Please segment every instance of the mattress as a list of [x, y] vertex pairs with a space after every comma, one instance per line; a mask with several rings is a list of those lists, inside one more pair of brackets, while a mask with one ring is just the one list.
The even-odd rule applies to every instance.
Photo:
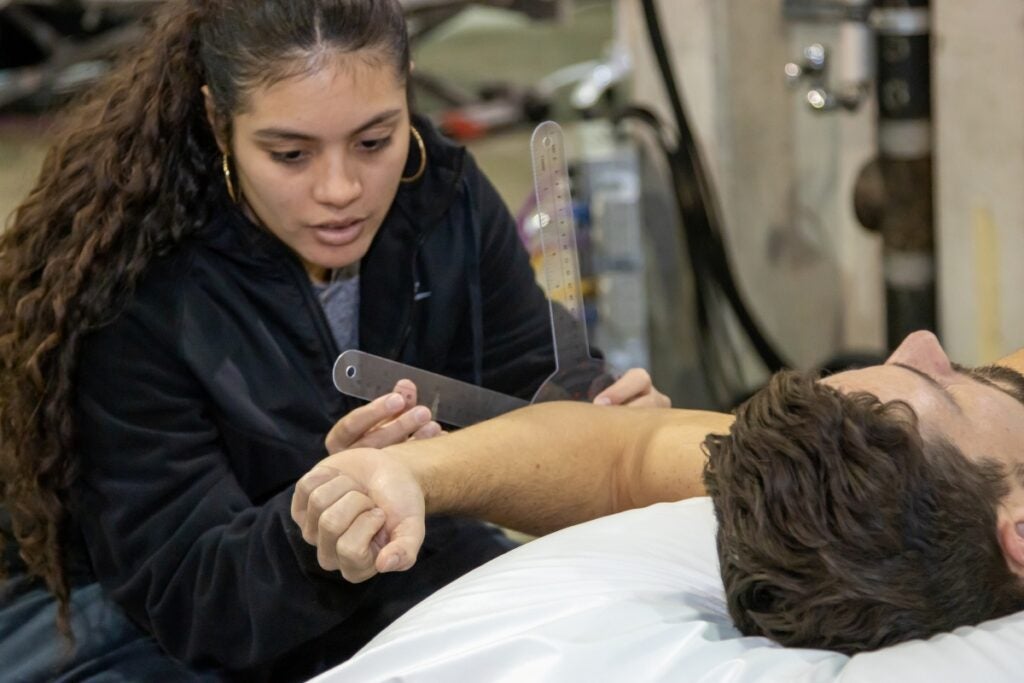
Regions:
[[1024, 613], [851, 657], [828, 651], [785, 648], [765, 638], [741, 636], [728, 617], [715, 553], [715, 522], [709, 498], [698, 498], [625, 512], [578, 525], [533, 541], [473, 571], [413, 608], [344, 664], [314, 679], [317, 683], [363, 681], [665, 681], [750, 683], [771, 681], [867, 683], [896, 682], [1024, 681]]

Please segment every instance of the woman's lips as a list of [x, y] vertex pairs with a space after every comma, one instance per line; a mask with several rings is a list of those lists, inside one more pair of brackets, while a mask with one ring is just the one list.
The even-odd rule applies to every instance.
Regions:
[[362, 232], [365, 223], [365, 219], [361, 219], [356, 221], [343, 223], [331, 224], [322, 224], [311, 226], [318, 241], [329, 246], [343, 246], [351, 243], [358, 239]]

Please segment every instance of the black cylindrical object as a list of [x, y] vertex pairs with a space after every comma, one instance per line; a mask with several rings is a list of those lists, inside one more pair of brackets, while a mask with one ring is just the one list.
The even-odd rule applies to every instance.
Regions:
[[872, 22], [877, 35], [877, 57], [878, 157], [875, 170], [881, 177], [881, 205], [875, 208], [876, 228], [882, 236], [886, 298], [887, 342], [893, 348], [909, 333], [918, 329], [936, 330], [937, 324], [935, 247], [933, 214], [930, 37], [930, 14], [928, 0], [879, 0], [872, 13]]

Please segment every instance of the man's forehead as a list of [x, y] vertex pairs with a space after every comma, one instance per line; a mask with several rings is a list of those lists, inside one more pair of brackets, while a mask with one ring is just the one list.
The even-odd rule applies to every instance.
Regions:
[[[944, 383], [950, 381], [946, 377], [940, 382], [919, 369], [898, 363], [887, 363], [882, 365], [847, 371], [823, 378], [821, 382], [845, 394], [857, 392], [870, 393], [882, 402], [902, 401], [908, 404], [927, 426], [933, 414], [947, 417], [962, 413], [961, 405]], [[999, 391], [1024, 406], [1024, 375], [1013, 369], [1004, 366], [994, 365], [971, 368], [953, 364], [958, 383], [968, 386], [972, 385], [980, 392]], [[941, 431], [942, 425], [932, 425]]]
[[901, 380], [909, 379], [904, 376], [905, 370], [897, 366], [887, 365], [876, 365], [863, 368], [849, 370], [824, 377], [819, 382], [845, 393], [858, 392], [865, 392], [873, 394], [883, 401], [892, 400], [898, 392]]
[[973, 368], [967, 368], [954, 364], [956, 369], [965, 373], [977, 380], [991, 385], [998, 389], [1003, 391], [1020, 402], [1024, 405], [1024, 375], [1012, 368], [1001, 365], [990, 365]]
[[899, 401], [908, 405], [920, 421], [919, 425], [925, 428], [933, 421], [932, 416], [942, 416], [960, 412], [960, 408], [948, 393], [933, 379], [926, 379], [923, 373], [899, 364], [882, 364], [835, 374], [820, 380], [825, 384], [845, 394], [862, 393], [870, 394], [883, 403]]

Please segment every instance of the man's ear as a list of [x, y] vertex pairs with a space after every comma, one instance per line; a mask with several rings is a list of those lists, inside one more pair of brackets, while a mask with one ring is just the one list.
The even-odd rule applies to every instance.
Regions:
[[207, 119], [219, 148], [223, 155], [228, 153], [228, 148], [227, 141], [223, 139], [223, 133], [224, 127], [220, 124], [215, 105], [212, 95], [207, 85], [203, 85], [201, 88], [204, 100], [204, 105]]
[[997, 533], [1001, 548], [1011, 571], [1024, 580], [1024, 505], [1018, 505], [1014, 507], [1001, 509], [999, 515]]

